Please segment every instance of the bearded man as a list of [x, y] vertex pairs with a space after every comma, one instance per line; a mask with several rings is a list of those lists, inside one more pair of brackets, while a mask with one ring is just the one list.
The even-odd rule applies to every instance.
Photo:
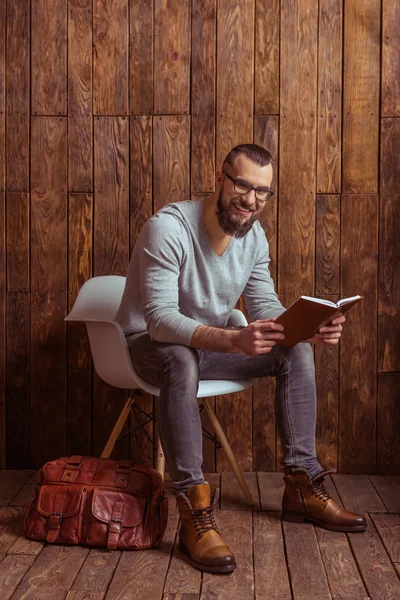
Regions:
[[[330, 530], [352, 532], [365, 530], [367, 524], [364, 516], [340, 509], [323, 485], [324, 476], [330, 473], [318, 461], [315, 448], [316, 404], [315, 374], [312, 344], [331, 346], [338, 343], [345, 319], [342, 315], [324, 327], [312, 338], [293, 347], [282, 346], [279, 342], [284, 339], [283, 327], [274, 321], [285, 310], [277, 296], [269, 270], [269, 245], [258, 219], [272, 195], [273, 159], [267, 150], [255, 144], [243, 144], [230, 151], [216, 175], [216, 191], [203, 200], [178, 202], [165, 205], [144, 224], [132, 254], [122, 301], [116, 318], [125, 332], [133, 364], [140, 378], [161, 388], [156, 406], [160, 437], [180, 514], [179, 546], [194, 567], [209, 572], [229, 573], [236, 568], [235, 558], [223, 540], [215, 522], [213, 512], [219, 490], [212, 491], [202, 472], [202, 433], [197, 396], [199, 379], [243, 379], [276, 376], [275, 412], [284, 452], [283, 459], [285, 487], [282, 508], [282, 519], [311, 522]], [[252, 321], [246, 328], [227, 328], [228, 319], [241, 295]]]

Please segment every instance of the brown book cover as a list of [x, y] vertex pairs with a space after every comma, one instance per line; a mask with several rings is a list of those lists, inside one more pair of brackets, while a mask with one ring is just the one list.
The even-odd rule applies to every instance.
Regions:
[[295, 345], [312, 337], [319, 329], [338, 316], [342, 315], [363, 298], [363, 296], [355, 296], [341, 300], [337, 303], [335, 303], [321, 299], [302, 296], [290, 306], [274, 321], [284, 326], [284, 331], [285, 339], [277, 342], [281, 345], [290, 347]]

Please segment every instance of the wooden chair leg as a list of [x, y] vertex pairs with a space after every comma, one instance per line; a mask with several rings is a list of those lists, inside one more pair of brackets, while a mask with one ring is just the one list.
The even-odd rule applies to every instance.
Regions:
[[165, 458], [160, 438], [158, 436], [157, 450], [156, 465], [155, 467], [157, 471], [161, 474], [163, 480], [164, 480], [165, 472]]
[[134, 397], [129, 397], [123, 409], [105, 446], [101, 455], [101, 458], [109, 458], [112, 452], [115, 445], [116, 441], [119, 436], [126, 421], [128, 419], [131, 407], [134, 402]]
[[206, 410], [209, 419], [219, 441], [226, 455], [234, 473], [238, 481], [240, 487], [247, 501], [250, 505], [255, 505], [255, 502], [237, 462], [227, 439], [215, 414], [207, 402], [206, 398], [202, 398], [202, 402]]

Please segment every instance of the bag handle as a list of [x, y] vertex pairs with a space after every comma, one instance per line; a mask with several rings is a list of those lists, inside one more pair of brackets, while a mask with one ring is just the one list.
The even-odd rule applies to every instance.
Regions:
[[73, 481], [75, 473], [79, 467], [85, 455], [72, 455], [67, 461], [64, 467], [64, 471], [61, 480], [68, 483]]

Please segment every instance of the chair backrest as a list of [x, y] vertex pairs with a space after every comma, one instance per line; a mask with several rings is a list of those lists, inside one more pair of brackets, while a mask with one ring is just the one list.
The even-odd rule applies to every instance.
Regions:
[[115, 317], [121, 301], [126, 281], [126, 277], [111, 275], [106, 276], [96, 276], [86, 281], [80, 290], [74, 304], [73, 308], [65, 320], [68, 321], [112, 321]]

